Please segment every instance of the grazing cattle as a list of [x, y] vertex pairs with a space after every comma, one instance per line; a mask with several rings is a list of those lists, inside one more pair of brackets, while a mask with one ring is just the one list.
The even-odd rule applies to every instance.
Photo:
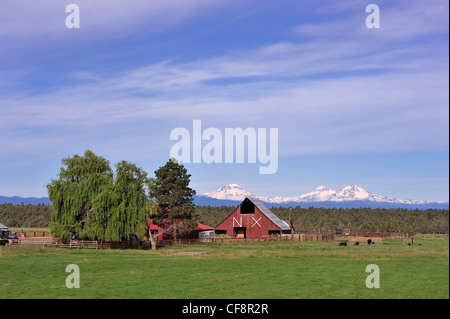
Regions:
[[359, 245], [359, 242], [355, 242], [354, 246], [355, 245]]
[[339, 246], [347, 246], [347, 243], [346, 242], [343, 242], [339, 243]]
[[372, 241], [373, 240], [369, 239], [367, 241], [368, 245], [371, 245]]

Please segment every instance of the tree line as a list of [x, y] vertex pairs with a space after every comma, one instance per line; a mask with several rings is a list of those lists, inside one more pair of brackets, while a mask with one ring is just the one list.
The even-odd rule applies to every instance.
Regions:
[[23, 203], [14, 205], [10, 203], [6, 203], [4, 204], [0, 204], [0, 223], [11, 228], [23, 227], [44, 228], [49, 227], [51, 216], [53, 212], [53, 209], [51, 205], [42, 204], [34, 205], [30, 204], [24, 205]]
[[[449, 210], [436, 209], [420, 210], [393, 209], [353, 208], [317, 208], [313, 207], [307, 208], [296, 207], [291, 209], [280, 207], [272, 207], [271, 210], [282, 219], [292, 219], [298, 230], [319, 230], [350, 229], [363, 231], [398, 232], [443, 233], [449, 234]], [[9, 227], [49, 227], [53, 210], [53, 206], [44, 204], [34, 205], [26, 205], [22, 204], [14, 205], [9, 203], [0, 205], [0, 222]], [[195, 206], [195, 210], [191, 220], [215, 227], [234, 211], [235, 207], [223, 206], [218, 207], [210, 206]]]

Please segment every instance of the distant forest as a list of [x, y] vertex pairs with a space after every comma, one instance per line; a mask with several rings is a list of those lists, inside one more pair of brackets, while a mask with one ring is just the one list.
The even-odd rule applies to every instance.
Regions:
[[[271, 210], [282, 219], [291, 219], [299, 231], [308, 230], [319, 230], [350, 229], [364, 231], [397, 232], [449, 233], [449, 210], [436, 209], [420, 210], [394, 209], [350, 208], [306, 208], [296, 207], [291, 209], [280, 207], [272, 207]], [[51, 205], [0, 204], [0, 223], [10, 227], [36, 227], [41, 228], [49, 226], [53, 210]], [[193, 217], [195, 221], [214, 227], [234, 211], [235, 207], [225, 206], [216, 207], [212, 206], [195, 206], [195, 213]]]
[[10, 227], [44, 228], [49, 226], [53, 210], [51, 205], [41, 204], [36, 205], [28, 204], [27, 205], [21, 204], [16, 204], [6, 203], [4, 204], [0, 204], [0, 222], [6, 226]]
[[[302, 208], [298, 206], [292, 209], [281, 207], [273, 207], [269, 209], [280, 218], [284, 220], [291, 219], [296, 227], [297, 231], [310, 230], [320, 230], [351, 229], [355, 230], [377, 232], [408, 232], [431, 233], [449, 233], [449, 210], [436, 209], [420, 210], [394, 209], [350, 208]], [[230, 214], [234, 211], [234, 207], [223, 206], [219, 207], [207, 206], [196, 206], [195, 219], [199, 222], [214, 227], [216, 226]]]

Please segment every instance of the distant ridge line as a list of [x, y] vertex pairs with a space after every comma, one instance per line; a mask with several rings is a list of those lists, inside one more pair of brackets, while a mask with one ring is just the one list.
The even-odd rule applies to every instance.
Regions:
[[[334, 202], [330, 201], [318, 202], [295, 202], [273, 203], [262, 201], [267, 207], [295, 207], [299, 206], [303, 208], [315, 207], [317, 208], [321, 207], [326, 208], [359, 208], [363, 207], [378, 208], [387, 208], [385, 209], [393, 208], [416, 209], [422, 210], [429, 209], [449, 209], [449, 203], [438, 203], [408, 204], [367, 201], [352, 201]], [[0, 204], [10, 203], [16, 205], [20, 205], [22, 202], [25, 206], [29, 204], [34, 205], [42, 204], [51, 205], [51, 202], [48, 197], [43, 197], [39, 198], [33, 197], [24, 197], [14, 196], [10, 197], [4, 196], [0, 196]], [[242, 202], [235, 200], [217, 199], [205, 196], [194, 196], [194, 204], [201, 206], [226, 206], [235, 207], [237, 206]]]

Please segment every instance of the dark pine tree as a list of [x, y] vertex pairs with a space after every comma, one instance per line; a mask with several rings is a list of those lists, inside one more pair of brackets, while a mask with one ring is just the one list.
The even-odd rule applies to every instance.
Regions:
[[177, 239], [177, 233], [184, 233], [190, 231], [195, 223], [191, 220], [195, 210], [193, 202], [193, 197], [197, 192], [189, 187], [190, 179], [191, 175], [187, 173], [187, 169], [172, 158], [166, 164], [155, 171], [155, 177], [152, 181], [150, 188], [150, 196], [155, 199], [158, 205], [158, 209], [156, 213], [153, 217], [153, 222], [164, 229], [170, 228], [172, 231], [174, 241]]

